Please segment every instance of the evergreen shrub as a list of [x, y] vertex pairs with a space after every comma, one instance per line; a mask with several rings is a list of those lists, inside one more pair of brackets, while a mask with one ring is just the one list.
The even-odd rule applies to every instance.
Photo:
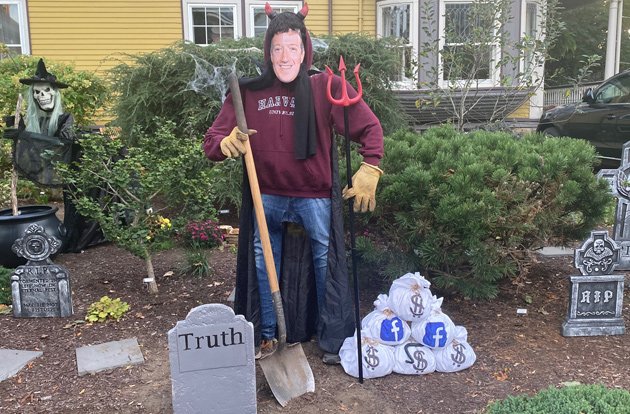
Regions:
[[581, 239], [601, 221], [610, 198], [607, 181], [597, 179], [592, 170], [597, 161], [594, 148], [585, 141], [568, 138], [555, 138], [532, 134], [519, 138], [504, 132], [476, 131], [472, 133], [457, 132], [451, 125], [430, 128], [422, 134], [400, 131], [385, 139], [385, 156], [382, 164], [384, 172], [377, 197], [383, 230], [389, 239], [397, 241], [402, 250], [416, 257], [424, 270], [438, 288], [458, 291], [471, 298], [493, 298], [497, 293], [497, 282], [502, 278], [518, 274], [527, 250], [541, 247], [552, 240], [557, 243]]
[[630, 412], [630, 391], [619, 389], [608, 389], [601, 385], [577, 385], [560, 388], [551, 387], [540, 392], [533, 397], [525, 396], [511, 396], [504, 400], [492, 403], [485, 409], [485, 414], [535, 414], [542, 413], [565, 414], [625, 414]]
[[13, 271], [12, 269], [5, 268], [0, 265], [0, 305], [8, 305], [12, 303], [11, 278]]

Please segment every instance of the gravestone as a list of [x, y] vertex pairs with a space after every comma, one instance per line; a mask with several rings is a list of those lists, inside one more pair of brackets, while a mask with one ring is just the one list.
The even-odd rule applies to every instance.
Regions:
[[567, 318], [561, 327], [563, 336], [619, 335], [625, 333], [625, 326], [622, 316], [624, 280], [625, 274], [612, 274], [619, 262], [620, 248], [616, 242], [608, 236], [608, 231], [592, 231], [590, 238], [586, 240], [580, 249], [576, 249], [574, 263], [577, 269], [581, 271], [581, 276], [570, 276], [571, 284], [569, 309]]
[[630, 140], [623, 145], [622, 150], [621, 166], [617, 169], [613, 169], [603, 170], [598, 173], [599, 177], [607, 179], [610, 182], [612, 194], [617, 198], [617, 202], [613, 232], [613, 238], [620, 247], [620, 255], [617, 270], [630, 270]]
[[73, 315], [70, 281], [68, 273], [64, 267], [54, 264], [48, 257], [57, 252], [61, 246], [61, 241], [55, 237], [47, 234], [42, 226], [33, 223], [25, 231], [23, 237], [16, 240], [11, 248], [17, 256], [27, 259], [27, 263], [16, 268], [11, 278], [11, 285], [13, 305], [13, 312], [15, 317], [66, 317]]
[[180, 414], [210, 413], [217, 414], [255, 414], [257, 410], [256, 399], [256, 386], [253, 325], [241, 315], [235, 315], [232, 309], [222, 304], [205, 304], [191, 310], [184, 321], [178, 321], [175, 327], [168, 332], [169, 355], [171, 371], [173, 413]]

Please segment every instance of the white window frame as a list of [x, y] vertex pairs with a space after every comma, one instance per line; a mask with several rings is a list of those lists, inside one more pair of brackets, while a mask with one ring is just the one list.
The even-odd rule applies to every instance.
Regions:
[[[527, 30], [528, 30], [527, 23], [527, 9], [528, 5], [532, 4], [536, 6], [536, 40], [544, 40], [543, 26], [542, 26], [544, 18], [542, 14], [542, 7], [539, 1], [533, 0], [521, 0], [521, 39], [528, 35]], [[520, 68], [523, 73], [528, 69], [528, 64], [531, 64], [531, 62], [527, 62], [527, 56], [523, 56]], [[536, 58], [532, 56], [532, 61], [536, 61]]]
[[[264, 8], [267, 1], [265, 0], [245, 0], [245, 7], [247, 11], [246, 22], [246, 31], [245, 35], [248, 37], [254, 37], [255, 32], [254, 27], [254, 8]], [[297, 13], [301, 9], [303, 5], [303, 1], [270, 1], [269, 4], [274, 9], [284, 8], [288, 8], [292, 7], [294, 12]]]
[[[0, 5], [17, 5], [20, 37], [20, 45], [22, 52], [23, 55], [30, 55], [31, 52], [30, 49], [29, 28], [27, 15], [26, 0], [0, 0]], [[17, 44], [11, 44], [10, 46], [17, 46]]]
[[[500, 85], [500, 69], [496, 67], [495, 63], [499, 61], [501, 57], [500, 44], [494, 44], [490, 59], [490, 78], [475, 80], [475, 85], [483, 87], [492, 87]], [[440, 0], [439, 5], [439, 50], [443, 50], [445, 46], [445, 24], [446, 4], [473, 4], [475, 0]], [[439, 81], [441, 86], [445, 88], [453, 86], [463, 86], [470, 81], [468, 80], [444, 80], [444, 68], [441, 54], [439, 54], [438, 60], [439, 72]]]
[[[419, 25], [418, 0], [384, 0], [377, 2], [376, 27], [376, 33], [379, 38], [383, 37], [384, 24], [383, 19], [383, 9], [388, 7], [395, 6], [410, 5], [410, 19], [409, 38], [406, 47], [411, 47], [411, 54], [412, 58], [417, 59], [418, 51], [418, 31]], [[403, 73], [400, 74], [401, 81], [396, 83], [398, 88], [403, 88], [406, 86], [411, 86], [415, 87], [416, 79], [405, 77], [403, 68]], [[405, 66], [405, 62], [403, 62], [403, 67]], [[404, 53], [402, 55], [404, 59]]]
[[242, 13], [241, 2], [233, 0], [229, 1], [221, 0], [213, 0], [209, 1], [201, 0], [182, 0], [183, 19], [184, 39], [189, 42], [194, 43], [193, 28], [192, 9], [198, 7], [233, 7], [234, 11], [234, 36], [236, 40], [242, 36], [242, 26], [241, 28]]

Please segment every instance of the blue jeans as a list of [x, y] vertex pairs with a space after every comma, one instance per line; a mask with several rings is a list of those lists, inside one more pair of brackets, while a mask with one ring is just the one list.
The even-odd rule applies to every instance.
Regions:
[[[305, 229], [310, 241], [316, 280], [317, 299], [319, 308], [323, 307], [324, 301], [331, 214], [331, 200], [327, 198], [304, 198], [269, 195], [263, 194], [262, 198], [276, 270], [280, 279], [280, 268], [282, 251], [283, 222], [291, 222], [299, 224]], [[260, 296], [261, 310], [261, 334], [263, 339], [270, 339], [275, 337], [276, 323], [276, 317], [273, 307], [273, 303], [265, 265], [258, 227], [256, 222], [254, 236], [254, 248]]]

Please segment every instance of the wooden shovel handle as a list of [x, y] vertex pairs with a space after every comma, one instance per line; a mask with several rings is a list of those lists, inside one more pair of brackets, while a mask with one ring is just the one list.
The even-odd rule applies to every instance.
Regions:
[[[278, 280], [266, 221], [253, 157], [249, 140], [245, 141], [246, 152], [244, 156], [254, 207], [255, 215], [259, 230], [264, 259], [272, 294], [279, 291]], [[228, 80], [237, 121], [238, 128], [243, 132], [247, 132], [248, 130], [241, 97], [240, 90], [236, 76], [232, 73], [228, 75]]]
[[[255, 216], [257, 221], [264, 259], [268, 277], [274, 309], [276, 315], [278, 332], [279, 350], [283, 349], [286, 343], [286, 325], [282, 301], [279, 288], [278, 281], [265, 215], [251, 147], [249, 139], [245, 141], [246, 152], [244, 156], [254, 207]], [[238, 80], [235, 73], [228, 74], [228, 81], [230, 89], [238, 127], [243, 133], [248, 131]]]

